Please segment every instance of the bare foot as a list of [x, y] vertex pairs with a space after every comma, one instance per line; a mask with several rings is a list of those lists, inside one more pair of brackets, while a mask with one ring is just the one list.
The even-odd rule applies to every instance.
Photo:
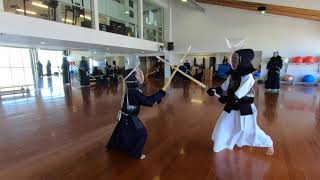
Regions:
[[145, 154], [142, 154], [140, 158], [141, 161], [143, 159], [147, 157], [146, 156]]
[[267, 155], [271, 156], [272, 155], [274, 154], [274, 147], [272, 146], [270, 147], [268, 147], [266, 154]]

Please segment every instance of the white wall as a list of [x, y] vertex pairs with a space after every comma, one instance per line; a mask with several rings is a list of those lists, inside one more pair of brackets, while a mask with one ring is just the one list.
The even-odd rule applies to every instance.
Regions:
[[226, 43], [225, 38], [238, 38], [242, 37], [246, 39], [245, 47], [254, 49], [256, 51], [262, 51], [262, 55], [264, 62], [262, 65], [263, 71], [265, 75], [265, 66], [267, 59], [272, 56], [273, 50], [278, 50], [282, 56], [286, 57], [303, 56], [311, 55], [316, 56], [320, 56], [320, 22], [299, 19], [274, 15], [262, 15], [255, 12], [231, 8], [205, 4], [200, 5], [205, 8], [206, 13], [202, 13], [194, 9], [187, 6], [179, 1], [172, 1], [172, 20], [173, 40], [175, 44], [175, 50], [179, 52], [185, 51], [189, 45], [192, 45], [192, 53], [199, 53], [228, 52], [229, 50]]

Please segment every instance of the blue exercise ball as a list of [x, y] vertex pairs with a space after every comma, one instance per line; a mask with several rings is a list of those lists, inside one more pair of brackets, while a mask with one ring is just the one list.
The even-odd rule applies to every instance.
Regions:
[[311, 83], [315, 81], [315, 77], [312, 75], [305, 75], [303, 79], [304, 82]]

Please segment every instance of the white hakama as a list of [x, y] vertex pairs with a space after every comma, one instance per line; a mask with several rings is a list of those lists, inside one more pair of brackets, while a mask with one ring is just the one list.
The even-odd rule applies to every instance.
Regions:
[[[232, 150], [235, 145], [239, 147], [245, 146], [264, 147], [270, 147], [274, 145], [272, 139], [261, 130], [257, 123], [257, 111], [255, 105], [251, 104], [253, 114], [240, 116], [240, 110], [233, 110], [229, 113], [225, 111], [223, 111], [213, 130], [212, 139], [214, 143], [213, 149], [215, 153], [223, 150], [228, 149]], [[235, 94], [239, 97], [243, 97], [244, 93], [241, 92], [249, 92], [248, 88], [250, 89], [253, 85], [254, 80], [251, 74], [242, 78], [241, 86]], [[223, 90], [227, 89], [230, 78], [221, 86]]]

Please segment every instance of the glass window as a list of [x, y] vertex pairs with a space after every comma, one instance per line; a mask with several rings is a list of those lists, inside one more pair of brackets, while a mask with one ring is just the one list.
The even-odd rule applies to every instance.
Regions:
[[25, 73], [24, 71], [25, 83], [28, 84], [33, 84], [34, 83], [32, 69], [30, 68], [26, 68], [24, 69]]
[[43, 67], [43, 73], [46, 74], [47, 74], [47, 70], [46, 67], [48, 63], [48, 60], [50, 60], [51, 66], [51, 72], [54, 73], [59, 73], [61, 72], [61, 68], [63, 56], [63, 52], [61, 51], [43, 50], [39, 50], [38, 53], [38, 58], [41, 63], [42, 63]]
[[23, 85], [25, 84], [25, 80], [24, 82], [25, 77], [24, 68], [11, 68], [12, 83], [14, 86]]
[[[91, 28], [91, 20], [92, 16], [91, 5], [90, 0], [49, 0], [3, 0], [4, 8], [5, 11], [17, 14], [39, 18], [54, 21], [90, 28]], [[116, 0], [121, 2], [124, 0]]]
[[133, 8], [134, 6], [133, 0], [129, 0], [129, 7]]
[[163, 42], [163, 8], [155, 4], [150, 0], [144, 0], [143, 8], [143, 12], [144, 34], [144, 39], [150, 40], [152, 41]]
[[[99, 13], [99, 30], [104, 31], [129, 36], [138, 37], [137, 26], [138, 28], [138, 0], [99, 0], [99, 5], [98, 9]], [[131, 27], [134, 26], [134, 28]]]
[[7, 87], [12, 85], [11, 78], [11, 69], [9, 68], [0, 68], [0, 87]]
[[0, 47], [0, 67], [10, 67], [10, 62], [9, 53], [7, 53], [8, 48], [4, 47]]
[[8, 50], [10, 57], [10, 66], [13, 67], [23, 67], [21, 53], [20, 49], [16, 48], [9, 48]]
[[132, 18], [134, 18], [134, 13], [131, 9], [129, 12], [129, 16]]
[[27, 67], [31, 68], [32, 67], [31, 64], [31, 59], [29, 49], [21, 49], [22, 58], [23, 66], [23, 67]]
[[[31, 58], [29, 49], [18, 48], [4, 47], [0, 47], [0, 63], [1, 61], [0, 68], [0, 86], [3, 87], [17, 86], [22, 85], [29, 84], [33, 84], [33, 78], [31, 62]], [[29, 82], [31, 83], [26, 83]]]

